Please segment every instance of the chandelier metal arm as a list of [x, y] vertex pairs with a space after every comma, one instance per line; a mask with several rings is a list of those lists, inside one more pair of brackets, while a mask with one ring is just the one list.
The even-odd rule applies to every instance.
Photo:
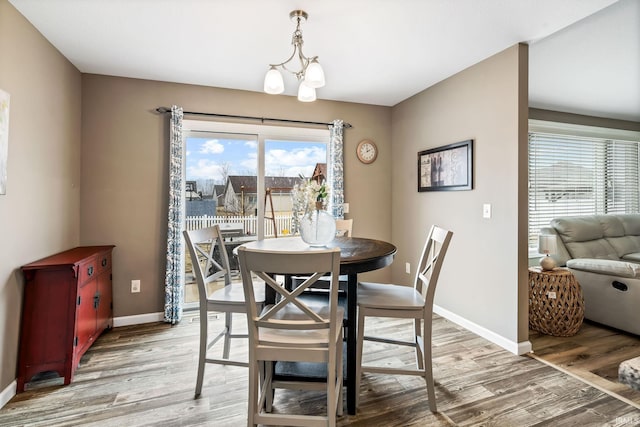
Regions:
[[[289, 58], [278, 64], [269, 64], [269, 66], [275, 68], [279, 67], [296, 76], [299, 81], [303, 78], [306, 70], [308, 66], [313, 60], [317, 60], [317, 56], [310, 58], [305, 56], [302, 50], [303, 40], [300, 25], [301, 19], [299, 15], [297, 18], [297, 26], [292, 36], [292, 43], [294, 47], [293, 51]], [[299, 71], [295, 71], [287, 68], [286, 64], [292, 61], [297, 54], [301, 67]]]

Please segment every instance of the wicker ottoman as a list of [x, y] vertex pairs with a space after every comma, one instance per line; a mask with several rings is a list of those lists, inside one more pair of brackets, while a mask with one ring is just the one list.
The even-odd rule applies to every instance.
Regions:
[[575, 335], [581, 327], [584, 317], [584, 302], [581, 287], [570, 270], [557, 268], [552, 271], [543, 271], [538, 267], [530, 267], [529, 272], [529, 328], [550, 335], [563, 337]]
[[640, 391], [640, 357], [636, 357], [622, 362], [619, 366], [618, 373], [620, 382], [628, 385], [632, 388]]

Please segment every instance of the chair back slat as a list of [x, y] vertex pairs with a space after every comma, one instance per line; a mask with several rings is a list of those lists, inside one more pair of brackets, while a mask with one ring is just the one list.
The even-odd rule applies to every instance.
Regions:
[[439, 275], [453, 232], [444, 229], [434, 225], [431, 228], [422, 253], [416, 274], [414, 286], [427, 302], [428, 306], [432, 304]]
[[[184, 230], [183, 233], [191, 260], [193, 274], [195, 275], [198, 288], [200, 304], [205, 304], [208, 297], [208, 290], [206, 285], [212, 282], [224, 277], [224, 286], [230, 286], [231, 284], [229, 261], [223, 238], [218, 224], [214, 226], [196, 230]], [[219, 260], [214, 259], [217, 252]]]

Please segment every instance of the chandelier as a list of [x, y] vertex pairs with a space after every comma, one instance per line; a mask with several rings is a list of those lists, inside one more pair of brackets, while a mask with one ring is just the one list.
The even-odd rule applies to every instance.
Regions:
[[[302, 51], [303, 39], [302, 32], [300, 27], [301, 23], [307, 20], [308, 14], [301, 10], [294, 10], [289, 15], [291, 20], [296, 22], [296, 28], [292, 36], [293, 52], [289, 58], [283, 62], [278, 64], [269, 64], [270, 68], [266, 74], [264, 82], [264, 91], [269, 94], [281, 94], [284, 90], [284, 83], [282, 73], [277, 69], [280, 68], [296, 76], [299, 82], [298, 95], [298, 100], [304, 102], [311, 102], [316, 100], [316, 93], [315, 89], [325, 86], [325, 81], [323, 69], [317, 60], [317, 56], [309, 58], [304, 55]], [[300, 69], [297, 71], [292, 70], [286, 66], [295, 58], [298, 58]]]

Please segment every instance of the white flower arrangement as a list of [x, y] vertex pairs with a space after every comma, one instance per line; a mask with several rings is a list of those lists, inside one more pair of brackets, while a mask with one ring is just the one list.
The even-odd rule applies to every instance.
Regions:
[[294, 233], [299, 230], [300, 220], [304, 215], [315, 210], [326, 208], [326, 204], [329, 194], [329, 190], [325, 182], [320, 183], [300, 175], [301, 181], [293, 187], [291, 192], [293, 204], [292, 211], [293, 211], [292, 220], [292, 232]]

